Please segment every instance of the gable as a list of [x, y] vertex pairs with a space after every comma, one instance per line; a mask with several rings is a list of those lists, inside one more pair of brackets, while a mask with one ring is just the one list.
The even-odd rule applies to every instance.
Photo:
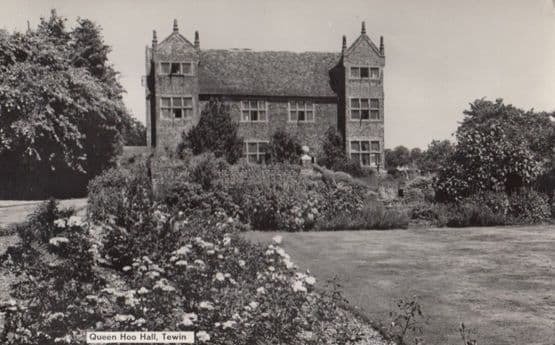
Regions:
[[361, 34], [345, 52], [344, 57], [344, 61], [348, 63], [355, 64], [366, 64], [370, 63], [376, 65], [384, 65], [384, 58], [381, 54], [378, 48], [366, 34]]
[[157, 45], [156, 50], [157, 55], [163, 57], [178, 56], [185, 55], [189, 55], [195, 52], [194, 45], [190, 42], [183, 36], [176, 31], [169, 36]]
[[275, 52], [270, 51], [258, 52], [247, 50], [206, 50], [200, 52], [199, 75], [200, 94], [279, 96], [318, 97], [337, 97], [330, 84], [330, 70], [337, 65], [341, 57], [339, 53], [314, 52], [295, 53], [291, 52]]

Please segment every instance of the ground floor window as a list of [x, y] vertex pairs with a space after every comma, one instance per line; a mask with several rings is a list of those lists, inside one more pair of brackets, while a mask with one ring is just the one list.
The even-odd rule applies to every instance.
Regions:
[[161, 103], [160, 108], [162, 117], [167, 118], [183, 118], [192, 116], [193, 108], [192, 97], [166, 97], [162, 96], [161, 99]]
[[266, 155], [268, 151], [268, 141], [248, 141], [244, 143], [244, 156], [249, 163], [264, 163], [266, 160]]
[[367, 167], [372, 166], [379, 166], [381, 163], [380, 142], [376, 140], [375, 141], [369, 140], [350, 140], [350, 155], [352, 159], [360, 162], [361, 166]]

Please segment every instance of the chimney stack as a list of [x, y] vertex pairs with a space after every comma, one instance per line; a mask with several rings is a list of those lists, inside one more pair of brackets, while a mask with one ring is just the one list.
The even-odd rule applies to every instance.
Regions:
[[158, 42], [157, 39], [157, 35], [156, 30], [153, 30], [152, 46], [154, 48], [156, 48]]
[[344, 35], [343, 34], [342, 41], [342, 54], [344, 54], [346, 50], [347, 46], [346, 36]]
[[197, 49], [201, 49], [200, 48], [199, 32], [195, 31], [194, 47]]
[[380, 48], [379, 46], [380, 54], [383, 55], [384, 55], [385, 51], [384, 46], [384, 41], [383, 36], [380, 36]]

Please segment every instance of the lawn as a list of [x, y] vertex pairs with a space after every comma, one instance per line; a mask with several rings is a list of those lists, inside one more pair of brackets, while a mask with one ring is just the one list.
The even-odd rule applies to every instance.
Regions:
[[[462, 320], [472, 330], [479, 344], [555, 344], [555, 229], [551, 226], [529, 226], [452, 229], [417, 229], [411, 230], [281, 233], [284, 247], [300, 267], [309, 269], [322, 282], [336, 275], [340, 278], [346, 296], [352, 304], [361, 307], [366, 315], [377, 323], [386, 323], [397, 297], [418, 296], [428, 322], [424, 326], [426, 344], [449, 345], [462, 344], [457, 328]], [[245, 236], [251, 240], [265, 242], [270, 240], [276, 233], [251, 232]]]

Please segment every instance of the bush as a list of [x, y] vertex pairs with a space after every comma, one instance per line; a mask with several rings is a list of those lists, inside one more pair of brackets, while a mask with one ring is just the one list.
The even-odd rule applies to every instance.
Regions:
[[410, 212], [410, 219], [417, 221], [423, 221], [427, 222], [431, 225], [438, 227], [442, 227], [446, 226], [451, 216], [450, 208], [452, 206], [450, 205], [438, 203], [421, 202], [412, 206]]
[[302, 147], [297, 137], [282, 129], [278, 129], [272, 136], [268, 147], [269, 161], [277, 163], [282, 163], [299, 164], [302, 151]]
[[203, 189], [207, 190], [211, 188], [214, 180], [228, 168], [228, 165], [226, 161], [215, 157], [214, 153], [207, 153], [192, 158], [190, 162], [190, 180], [194, 183], [196, 183], [203, 187]]
[[420, 176], [415, 178], [407, 183], [404, 189], [405, 195], [404, 199], [408, 202], [420, 202], [424, 201], [431, 202], [435, 199], [435, 195], [433, 187], [432, 178]]
[[336, 171], [342, 171], [356, 177], [363, 177], [372, 175], [373, 173], [372, 169], [363, 168], [358, 161], [353, 160], [347, 156], [345, 149], [344, 141], [340, 133], [334, 127], [330, 127], [325, 133], [322, 145], [322, 153], [318, 159], [318, 164], [322, 165], [329, 169]]
[[521, 224], [535, 224], [547, 221], [551, 216], [550, 205], [547, 196], [531, 189], [520, 189], [520, 190], [510, 195], [509, 199], [510, 207], [510, 213], [516, 223]]

